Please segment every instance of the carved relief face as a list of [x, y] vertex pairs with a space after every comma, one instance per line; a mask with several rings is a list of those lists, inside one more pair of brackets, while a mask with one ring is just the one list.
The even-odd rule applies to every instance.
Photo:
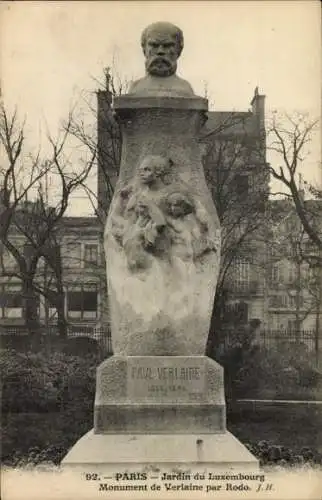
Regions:
[[136, 210], [136, 214], [139, 216], [143, 217], [147, 217], [149, 214], [148, 206], [145, 202], [141, 201], [140, 200], [137, 204]]
[[170, 215], [175, 218], [182, 217], [189, 214], [193, 212], [193, 207], [190, 201], [183, 194], [179, 193], [174, 193], [168, 197], [167, 202], [167, 210]]
[[156, 178], [155, 171], [152, 165], [148, 162], [143, 162], [140, 166], [138, 171], [138, 175], [140, 179], [143, 184], [148, 184], [152, 183], [155, 179]]
[[178, 50], [176, 38], [172, 35], [170, 33], [150, 32], [146, 39], [144, 50], [146, 61], [146, 69], [148, 73], [154, 76], [164, 77], [169, 76], [175, 73], [177, 68]]
[[160, 158], [156, 157], [155, 158], [151, 157], [152, 158], [146, 158], [141, 164], [138, 169], [138, 176], [140, 180], [143, 184], [151, 184], [166, 174], [168, 169], [168, 164], [166, 160], [161, 157]]

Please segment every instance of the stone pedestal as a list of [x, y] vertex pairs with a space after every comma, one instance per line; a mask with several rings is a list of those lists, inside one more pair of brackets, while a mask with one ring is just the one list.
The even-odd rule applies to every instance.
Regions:
[[214, 361], [204, 356], [134, 356], [128, 357], [114, 356], [101, 364], [97, 372], [97, 385], [94, 412], [94, 429], [81, 438], [69, 452], [63, 461], [63, 466], [100, 466], [107, 470], [115, 470], [120, 466], [129, 468], [150, 465], [155, 466], [159, 469], [202, 465], [210, 469], [227, 469], [236, 468], [257, 470], [258, 462], [243, 445], [226, 430], [226, 420], [223, 375], [223, 369]]
[[216, 434], [132, 434], [95, 434], [92, 429], [78, 441], [63, 460], [62, 465], [83, 470], [93, 471], [98, 470], [110, 475], [115, 472], [150, 471], [160, 472], [187, 471], [200, 472], [205, 469], [209, 472], [218, 470], [229, 471], [227, 470], [254, 471], [259, 469], [258, 463], [254, 456], [228, 431]]
[[119, 433], [124, 434], [173, 433], [184, 434], [225, 432], [225, 406], [222, 369], [218, 364], [203, 356], [161, 356], [157, 357], [149, 356], [137, 356], [125, 357], [115, 356], [109, 360], [105, 361], [98, 369], [94, 416], [94, 433], [107, 434]]

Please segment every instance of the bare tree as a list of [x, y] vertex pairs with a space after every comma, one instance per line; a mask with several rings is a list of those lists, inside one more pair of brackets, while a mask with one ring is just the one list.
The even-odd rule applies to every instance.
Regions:
[[[305, 161], [310, 153], [309, 146], [314, 135], [319, 130], [319, 120], [312, 120], [307, 115], [299, 114], [292, 115], [284, 115], [279, 118], [275, 114], [268, 129], [268, 147], [273, 153], [278, 155], [280, 162], [275, 166], [269, 165], [269, 171], [272, 177], [281, 183], [286, 189], [286, 194], [292, 201], [298, 217], [312, 245], [311, 251], [306, 253], [306, 257], [312, 269], [319, 275], [318, 282], [317, 304], [316, 343], [317, 360], [319, 363], [319, 357], [321, 329], [322, 303], [321, 297], [322, 283], [322, 235], [321, 218], [322, 208], [321, 204], [322, 196], [321, 188], [314, 186], [306, 180], [302, 183], [300, 169], [301, 165], [305, 165]], [[315, 200], [305, 200], [303, 184], [311, 196]]]
[[95, 212], [103, 226], [105, 221], [119, 172], [119, 168], [121, 159], [122, 141], [121, 129], [113, 109], [113, 98], [127, 92], [129, 81], [121, 77], [115, 68], [106, 67], [104, 71], [104, 83], [94, 80], [98, 85], [98, 91], [89, 93], [82, 92], [81, 103], [78, 109], [73, 115], [73, 119], [70, 125], [69, 131], [77, 140], [88, 148], [92, 153], [96, 152], [97, 164], [98, 187], [96, 191], [84, 183], [83, 188], [91, 203]]
[[[3, 264], [3, 273], [8, 277], [16, 278], [21, 282], [24, 301], [24, 312], [27, 331], [31, 333], [38, 331], [39, 324], [37, 298], [41, 294], [57, 309], [59, 331], [63, 337], [66, 333], [66, 325], [63, 296], [64, 296], [61, 263], [59, 252], [59, 228], [73, 194], [84, 183], [92, 168], [96, 158], [96, 151], [91, 150], [87, 156], [83, 156], [76, 169], [67, 144], [72, 135], [71, 131], [73, 118], [71, 113], [62, 131], [55, 140], [49, 133], [47, 137], [49, 150], [46, 161], [42, 161], [39, 153], [35, 156], [25, 152], [25, 141], [24, 124], [19, 124], [16, 110], [11, 116], [2, 104], [1, 111], [0, 137], [5, 153], [4, 163], [1, 167], [2, 184], [0, 221], [1, 229], [1, 246], [15, 259], [16, 267], [8, 270]], [[45, 283], [38, 280], [38, 273], [41, 262], [45, 263], [50, 279]], [[44, 186], [49, 176], [52, 180], [52, 184], [55, 194], [50, 203]]]
[[[276, 166], [269, 165], [269, 172], [274, 178], [282, 183], [287, 189], [286, 194], [293, 200], [296, 211], [305, 231], [313, 243], [322, 251], [322, 234], [320, 230], [312, 219], [311, 213], [307, 208], [299, 182], [299, 173], [300, 167], [307, 157], [309, 153], [308, 146], [312, 139], [312, 134], [318, 129], [319, 120], [311, 120], [306, 116], [302, 114], [298, 114], [294, 116], [284, 115], [280, 118], [274, 116], [268, 129], [268, 147], [272, 152], [277, 153], [280, 163]], [[308, 187], [312, 194], [321, 199], [321, 190], [309, 185]]]
[[284, 306], [287, 311], [288, 317], [295, 318], [293, 322], [295, 326], [293, 328], [297, 333], [301, 330], [303, 322], [309, 314], [316, 313], [318, 298], [316, 277], [310, 271], [309, 255], [308, 251], [312, 245], [292, 205], [289, 200], [276, 200], [270, 203], [270, 215], [268, 228], [270, 232], [270, 240], [268, 264], [267, 268], [268, 274], [268, 285], [270, 289], [278, 294], [275, 298], [286, 299], [286, 303], [280, 305]]

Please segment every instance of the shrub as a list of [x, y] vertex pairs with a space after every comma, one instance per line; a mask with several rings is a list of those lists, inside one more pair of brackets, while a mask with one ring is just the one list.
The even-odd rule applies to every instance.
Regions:
[[7, 350], [2, 353], [0, 364], [0, 372], [2, 383], [2, 412], [46, 412], [58, 410], [72, 400], [81, 399], [92, 402], [95, 389], [95, 373], [98, 362], [97, 357], [92, 355], [84, 358], [58, 353], [53, 353], [49, 356], [42, 353], [18, 353], [12, 350]]
[[86, 356], [88, 353], [94, 356], [99, 354], [100, 348], [98, 342], [94, 339], [84, 336], [78, 336], [80, 337], [69, 338], [67, 339], [63, 348], [63, 352], [68, 355], [75, 356]]
[[84, 408], [84, 402], [76, 401], [68, 406], [69, 407], [59, 412], [51, 413], [12, 413], [3, 416], [2, 423], [2, 461], [9, 465], [19, 465], [49, 461], [58, 465], [69, 449], [73, 444], [93, 426], [93, 415], [92, 408]]
[[295, 450], [289, 447], [270, 443], [265, 440], [262, 440], [254, 444], [246, 444], [246, 446], [258, 459], [260, 463], [260, 466], [269, 466], [292, 467], [297, 468], [301, 466], [306, 466], [313, 467], [322, 465], [322, 454], [315, 450], [308, 447], [303, 447], [300, 449]]
[[91, 428], [93, 421], [93, 407], [95, 391], [95, 376], [99, 358], [95, 355], [89, 355], [84, 358], [60, 353], [45, 354], [40, 352], [36, 353], [18, 353], [12, 350], [7, 350], [2, 352], [0, 363], [0, 373], [2, 381], [2, 454], [5, 463], [17, 463], [21, 464], [37, 460], [58, 463], [68, 450], [81, 435]]
[[217, 359], [223, 365], [225, 372], [226, 395], [231, 398], [242, 397], [255, 398], [270, 394], [273, 397], [292, 399], [301, 398], [314, 399], [318, 396], [322, 383], [322, 377], [312, 366], [311, 356], [303, 344], [282, 344], [277, 347], [267, 348], [253, 344], [250, 331], [239, 329], [230, 340], [230, 344]]

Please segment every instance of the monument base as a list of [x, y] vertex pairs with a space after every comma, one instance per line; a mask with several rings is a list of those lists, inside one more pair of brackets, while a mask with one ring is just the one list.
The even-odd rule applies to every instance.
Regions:
[[188, 434], [184, 435], [172, 434], [151, 434], [147, 435], [141, 434], [96, 434], [91, 430], [80, 439], [67, 454], [60, 465], [64, 466], [91, 469], [98, 468], [106, 472], [125, 470], [129, 471], [141, 469], [159, 471], [184, 469], [189, 470], [203, 467], [209, 470], [228, 470], [255, 471], [259, 469], [258, 460], [229, 432], [213, 434]]
[[95, 467], [104, 471], [107, 476], [123, 470], [132, 472], [152, 470], [162, 474], [165, 470], [171, 473], [178, 470], [195, 470], [201, 467], [211, 470], [258, 470], [258, 461], [226, 428], [226, 423], [223, 370], [219, 364], [205, 356], [136, 356], [128, 357], [114, 356], [101, 364], [98, 369], [94, 410], [94, 428], [80, 439], [62, 461], [62, 466], [71, 466], [91, 471]]
[[94, 434], [111, 434], [115, 435], [126, 434], [134, 435], [139, 434], [203, 434], [224, 433], [226, 429], [226, 419], [223, 374], [223, 369], [219, 364], [205, 356], [134, 356], [128, 357], [114, 356], [103, 362], [98, 368], [94, 412]]

